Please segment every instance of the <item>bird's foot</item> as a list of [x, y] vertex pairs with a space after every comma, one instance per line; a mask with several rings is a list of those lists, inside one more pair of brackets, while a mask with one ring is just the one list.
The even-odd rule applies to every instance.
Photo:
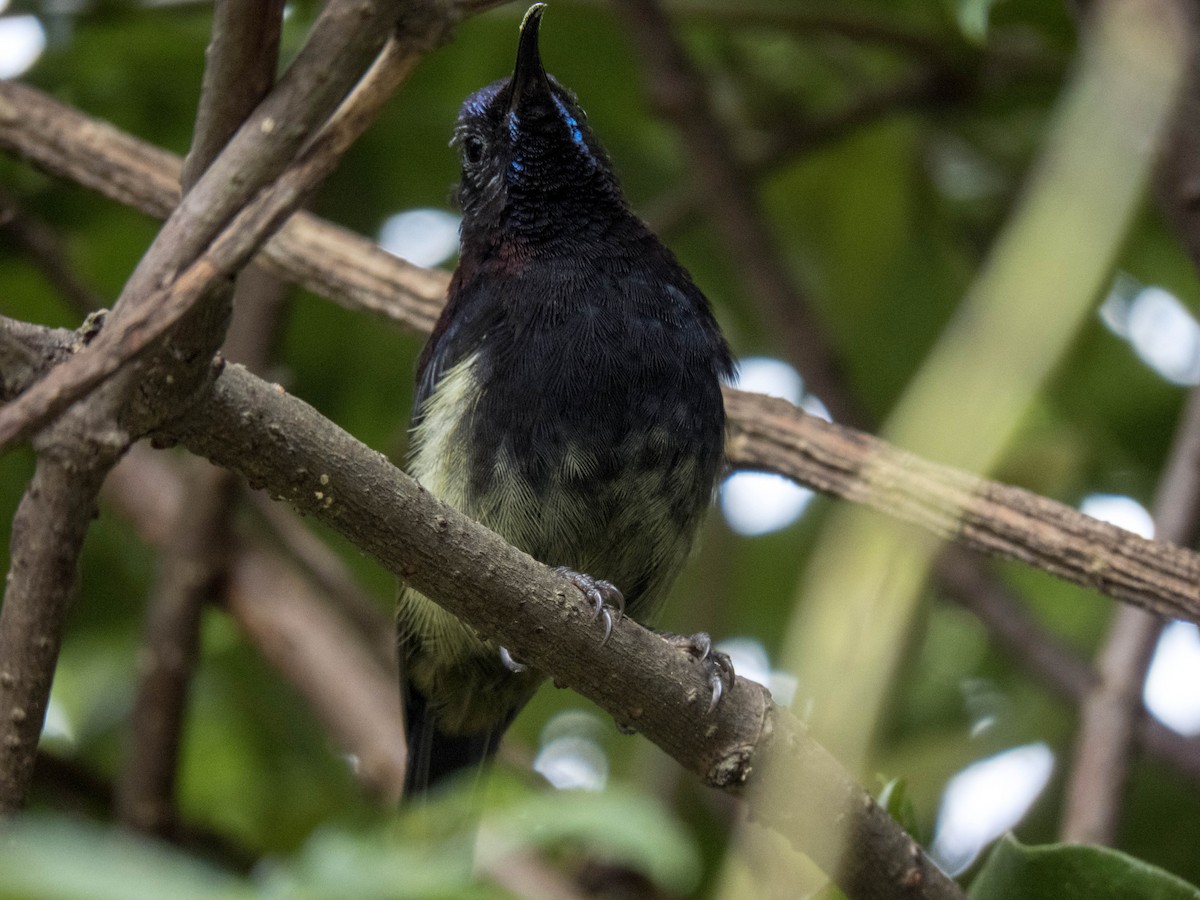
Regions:
[[699, 632], [691, 635], [680, 635], [668, 633], [660, 634], [672, 644], [684, 650], [697, 659], [705, 669], [711, 691], [711, 695], [708, 712], [712, 712], [717, 706], [725, 692], [733, 687], [736, 676], [731, 660], [727, 654], [713, 649], [712, 640], [707, 633]]
[[499, 649], [499, 657], [502, 664], [507, 670], [515, 674], [519, 674], [527, 671], [527, 666], [515, 659], [506, 647], [501, 646]]
[[594, 621], [599, 617], [603, 617], [605, 628], [602, 644], [606, 643], [612, 632], [614, 625], [624, 617], [625, 601], [622, 592], [610, 582], [594, 578], [588, 575], [560, 566], [553, 571], [565, 578], [577, 587], [584, 596], [585, 602], [591, 610], [590, 621]]

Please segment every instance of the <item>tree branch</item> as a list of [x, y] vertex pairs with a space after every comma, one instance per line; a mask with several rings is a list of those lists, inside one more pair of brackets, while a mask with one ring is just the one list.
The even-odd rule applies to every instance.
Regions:
[[21, 247], [28, 258], [72, 309], [83, 316], [98, 309], [103, 305], [99, 297], [81, 281], [67, 260], [67, 253], [58, 235], [45, 223], [25, 214], [20, 208], [16, 199], [5, 192], [0, 192], [0, 233], [6, 233], [16, 246]]
[[[225, 594], [227, 610], [271, 665], [297, 690], [338, 749], [355, 759], [355, 775], [370, 793], [390, 805], [402, 792], [405, 763], [405, 737], [394, 675], [373, 654], [349, 624], [337, 616], [287, 561], [252, 539], [241, 539], [232, 550], [227, 567]], [[128, 518], [145, 541], [160, 547], [167, 543], [185, 502], [185, 484], [178, 470], [162, 455], [140, 445], [115, 469], [103, 488], [103, 496]]]
[[[1099, 678], [1088, 694], [1083, 708], [1071, 777], [1069, 781], [1061, 836], [1067, 841], [1111, 845], [1116, 842], [1136, 726], [1145, 714], [1142, 701], [1143, 685], [1163, 623], [1160, 617], [1127, 606], [1118, 610], [1097, 666]], [[1186, 546], [1195, 542], [1200, 521], [1200, 389], [1193, 389], [1184, 408], [1154, 504], [1155, 536]]]
[[[50, 565], [71, 576], [87, 522], [78, 511], [92, 509], [100, 482], [127, 445], [130, 422], [144, 429], [183, 410], [202, 391], [213, 373], [208, 364], [225, 331], [222, 318], [203, 309], [204, 327], [171, 330], [197, 303], [210, 298], [212, 286], [241, 267], [268, 233], [280, 224], [364, 126], [370, 110], [382, 101], [371, 89], [387, 83], [389, 74], [409, 66], [431, 39], [442, 39], [448, 23], [440, 8], [407, 6], [392, 44], [402, 48], [383, 59], [391, 65], [376, 69], [289, 171], [244, 208], [254, 192], [281, 170], [352, 84], [396, 17], [384, 0], [336, 0], [325, 8], [297, 61], [172, 214], [124, 288], [107, 328], [0, 410], [0, 445], [40, 426], [165, 335], [168, 351], [151, 361], [151, 377], [129, 370], [62, 418], [39, 444], [39, 470], [31, 489], [45, 490], [52, 504], [38, 503], [34, 493], [23, 507], [34, 524], [19, 523], [32, 543], [13, 556], [12, 598], [0, 619], [0, 646], [10, 653], [33, 642], [45, 652], [13, 658], [12, 687], [0, 701], [4, 722], [16, 722], [7, 742], [0, 811], [18, 807], [27, 788], [72, 583], [38, 571]], [[64, 531], [62, 557], [55, 559], [38, 548], [57, 527]], [[11, 125], [13, 109], [0, 99], [0, 125]], [[53, 490], [73, 474], [71, 489]], [[218, 231], [216, 241], [192, 262]], [[28, 578], [15, 573], [26, 564]], [[43, 518], [61, 515], [61, 523]], [[27, 610], [46, 610], [41, 617]]]
[[[126, 756], [116, 787], [117, 818], [129, 827], [153, 834], [167, 834], [174, 828], [176, 772], [189, 692], [197, 657], [203, 605], [217, 592], [228, 563], [229, 517], [236, 494], [236, 482], [229, 471], [193, 464], [188, 476], [188, 498], [174, 526], [174, 533], [161, 562], [157, 583], [148, 603], [139, 660], [139, 679], [129, 726]], [[221, 0], [214, 8], [213, 36], [208, 52], [192, 146], [182, 171], [183, 191], [190, 190], [271, 87], [277, 65], [282, 0], [262, 0], [250, 3]], [[183, 330], [195, 333], [198, 355], [224, 332], [233, 292], [233, 285], [219, 285], [210, 301], [191, 313], [194, 321], [180, 323]], [[273, 331], [254, 335], [265, 345], [273, 343]]]
[[[231, 365], [218, 377], [208, 398], [164, 433], [331, 526], [398, 575], [536, 667], [604, 707], [620, 722], [639, 730], [711, 786], [738, 792], [751, 783], [765, 758], [784, 758], [795, 796], [811, 798], [770, 821], [831, 872], [854, 898], [908, 897], [908, 884], [923, 883], [927, 897], [961, 897], [957, 887], [926, 860], [919, 848], [806, 733], [795, 718], [773, 706], [762, 687], [739, 678], [717, 710], [708, 713], [706, 680], [697, 661], [630, 620], [622, 621], [601, 651], [600, 634], [570, 583], [431, 495], [375, 452], [368, 449], [299, 400]], [[821, 835], [828, 833], [828, 817], [833, 809], [845, 811], [858, 851], [842, 859]], [[780, 804], [763, 804], [764, 811], [775, 816]]]
[[105, 474], [124, 450], [127, 440], [115, 425], [87, 410], [67, 416], [38, 440], [36, 469], [13, 520], [9, 574], [0, 615], [0, 818], [19, 810], [28, 791], [66, 616], [76, 592], [78, 560], [86, 532], [95, 513], [95, 498]]
[[[77, 564], [86, 531], [94, 514], [95, 497], [104, 476], [127, 446], [127, 438], [112, 419], [102, 399], [99, 404], [74, 410], [36, 440], [37, 461], [34, 474], [13, 520], [8, 578], [0, 614], [0, 817], [13, 813], [23, 804], [30, 782], [66, 616], [77, 589]], [[5, 397], [21, 389], [47, 369], [59, 364], [94, 334], [94, 323], [90, 319], [78, 335], [5, 320], [0, 326], [0, 374]]]
[[[1046, 498], [930, 463], [903, 452], [866, 433], [807, 416], [786, 402], [742, 392], [726, 391], [726, 410], [732, 428], [726, 452], [734, 468], [775, 472], [810, 487], [908, 521], [980, 553], [1027, 563], [1069, 581], [1150, 610], [1195, 621], [1200, 614], [1200, 556], [1162, 542], [1146, 541]], [[449, 283], [448, 273], [413, 266], [381, 250], [369, 240], [304, 215], [305, 249], [298, 243], [285, 254], [271, 255], [271, 248], [295, 226], [297, 217], [266, 250], [272, 264], [306, 287], [320, 282], [331, 297], [349, 308], [377, 312], [413, 330], [429, 330], [444, 297], [429, 299]], [[38, 135], [49, 117], [59, 150], [53, 157], [33, 156], [34, 162], [58, 165], [50, 171], [69, 176], [83, 167], [90, 182], [113, 165], [146, 155], [132, 151], [137, 144], [126, 138], [115, 151], [107, 149], [115, 139], [92, 140], [96, 130], [85, 117], [49, 101], [56, 108], [28, 133], [20, 128], [0, 133], [0, 144], [36, 151]], [[863, 463], [877, 455], [891, 477], [871, 483], [862, 480]], [[970, 495], [963, 523], [949, 515], [944, 499]], [[16, 92], [22, 110], [36, 109], [44, 102], [29, 88]], [[0, 121], [6, 103], [14, 109], [11, 83], [0, 83]], [[405, 304], [388, 304], [380, 300], [396, 288], [408, 290]], [[79, 152], [64, 153], [77, 133], [88, 139]], [[133, 180], [141, 169], [121, 170], [118, 182]], [[916, 480], [904, 491], [909, 465]], [[90, 155], [103, 157], [102, 163], [88, 165]], [[291, 249], [308, 254], [302, 259], [291, 257]], [[927, 488], [938, 489], [924, 498]]]
[[779, 335], [779, 348], [804, 376], [807, 388], [820, 397], [838, 421], [864, 425], [864, 413], [842, 383], [842, 364], [808, 298], [804, 297], [783, 263], [770, 230], [756, 200], [752, 182], [733, 151], [728, 138], [713, 111], [702, 79], [678, 42], [665, 15], [654, 0], [613, 0], [613, 4], [640, 50], [649, 92], [665, 115], [673, 120], [685, 142], [698, 191], [703, 191], [713, 212], [711, 220], [744, 276], [747, 290], [756, 296], [756, 306], [764, 310], [773, 330]]
[[731, 428], [726, 452], [737, 467], [773, 472], [920, 527], [941, 538], [988, 555], [1020, 561], [1074, 583], [1158, 613], [1200, 622], [1200, 555], [1161, 541], [1147, 540], [1047, 498], [915, 457], [877, 438], [809, 416], [784, 401], [727, 389], [725, 397]]
[[[179, 157], [135, 139], [100, 120], [92, 119], [35, 89], [10, 81], [0, 81], [0, 146], [49, 173], [70, 180], [155, 217], [165, 218], [179, 202], [179, 180], [182, 163]], [[408, 264], [359, 235], [300, 211], [266, 245], [257, 260], [266, 270], [352, 309], [381, 315], [402, 326], [426, 333], [431, 330], [443, 304], [449, 274]]]
[[[324, 8], [298, 58], [173, 212], [125, 285], [103, 337], [0, 410], [0, 448], [29, 433], [150, 347], [190, 310], [216, 281], [237, 271], [266, 237], [276, 229], [357, 135], [353, 130], [360, 122], [351, 111], [343, 114], [326, 130], [284, 177], [255, 199], [255, 194], [277, 177], [338, 104], [382, 45], [397, 13], [393, 0], [335, 0]], [[415, 59], [431, 35], [440, 38], [447, 23], [428, 6], [407, 13], [418, 31], [405, 31], [405, 51]]]
[[[802, 799], [786, 820], [769, 821], [797, 841], [813, 841], [803, 849], [836, 872], [852, 898], [906, 897], [915, 883], [927, 886], [926, 897], [960, 898], [957, 888], [925, 859], [919, 848], [806, 733], [791, 715], [773, 707], [762, 688], [740, 678], [717, 710], [708, 714], [706, 679], [695, 661], [631, 621], [622, 621], [602, 651], [598, 633], [572, 586], [490, 532], [440, 502], [376, 453], [354, 440], [302, 402], [254, 378], [238, 366], [227, 366], [215, 383], [213, 393], [168, 433], [337, 529], [423, 592], [449, 599], [446, 606], [565, 683], [600, 703], [622, 722], [636, 726], [711, 785], [736, 792], [752, 781], [755, 768], [768, 758], [784, 758], [797, 773], [787, 787]], [[845, 810], [862, 851], [839, 863], [824, 838], [828, 816], [833, 809]], [[551, 632], [556, 641], [538, 639]]]

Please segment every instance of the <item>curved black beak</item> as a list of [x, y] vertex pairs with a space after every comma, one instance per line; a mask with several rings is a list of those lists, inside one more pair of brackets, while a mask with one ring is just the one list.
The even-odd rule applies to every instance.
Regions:
[[545, 3], [538, 2], [533, 4], [527, 11], [521, 23], [520, 36], [515, 67], [511, 81], [512, 93], [509, 107], [510, 111], [518, 112], [536, 98], [548, 98], [550, 94], [549, 83], [541, 61], [538, 40], [540, 23], [546, 7]]

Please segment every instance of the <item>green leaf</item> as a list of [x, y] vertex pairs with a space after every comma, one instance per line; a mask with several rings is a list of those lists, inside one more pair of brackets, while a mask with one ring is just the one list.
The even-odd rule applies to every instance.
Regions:
[[0, 831], [0, 900], [164, 900], [234, 900], [254, 896], [246, 882], [204, 864], [179, 851], [148, 840], [90, 824], [25, 815]]
[[639, 871], [671, 893], [685, 894], [695, 889], [700, 873], [700, 862], [694, 841], [682, 830], [677, 821], [650, 797], [611, 786], [603, 792], [561, 791], [530, 793], [484, 819], [479, 846], [479, 858], [485, 863], [515, 851], [572, 846], [584, 847], [586, 854]]
[[262, 896], [330, 900], [489, 900], [512, 895], [494, 876], [513, 857], [532, 855], [553, 859], [562, 851], [582, 850], [589, 858], [599, 858], [641, 872], [671, 894], [685, 894], [695, 889], [700, 875], [699, 857], [691, 841], [657, 803], [640, 794], [611, 789], [602, 793], [567, 791], [533, 791], [514, 784], [493, 786], [492, 795], [509, 790], [482, 818], [476, 839], [476, 819], [471, 790], [451, 792], [424, 807], [413, 809], [390, 827], [351, 832], [330, 827], [316, 832], [296, 857], [276, 863], [258, 878]]
[[1200, 900], [1200, 890], [1166, 871], [1119, 852], [1098, 846], [1060, 844], [1025, 847], [1009, 834], [996, 845], [972, 886], [970, 896], [975, 900]]
[[908, 790], [907, 781], [903, 778], [895, 778], [888, 780], [880, 774], [878, 777], [883, 784], [877, 799], [880, 806], [910, 835], [919, 843], [925, 844], [916, 810]]
[[260, 880], [260, 896], [267, 897], [332, 900], [490, 900], [508, 895], [489, 885], [474, 883], [470, 863], [470, 840], [449, 841], [437, 846], [425, 847], [403, 842], [385, 830], [374, 830], [361, 834], [329, 829], [316, 833], [294, 859], [282, 862], [264, 871]]

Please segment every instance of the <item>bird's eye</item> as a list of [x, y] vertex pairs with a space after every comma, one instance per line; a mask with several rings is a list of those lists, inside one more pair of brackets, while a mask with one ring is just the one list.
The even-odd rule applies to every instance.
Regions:
[[485, 150], [484, 142], [479, 138], [473, 135], [468, 135], [463, 139], [462, 148], [464, 161], [469, 165], [477, 165], [482, 161]]

